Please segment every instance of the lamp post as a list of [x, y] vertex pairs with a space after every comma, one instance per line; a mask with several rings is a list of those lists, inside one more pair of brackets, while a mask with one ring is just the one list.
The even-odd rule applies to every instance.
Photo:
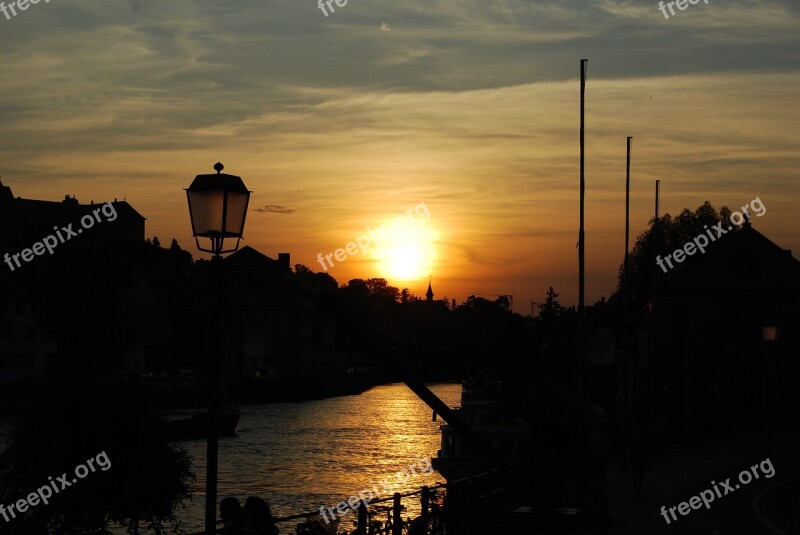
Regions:
[[[218, 162], [213, 166], [218, 174], [205, 174], [196, 176], [190, 187], [186, 189], [193, 232], [199, 250], [213, 253], [215, 258], [224, 253], [236, 251], [242, 237], [250, 194], [240, 177], [221, 173], [225, 166]], [[236, 244], [233, 249], [224, 250], [224, 238], [237, 239]], [[211, 240], [211, 249], [201, 248], [199, 240], [200, 236]]]
[[763, 338], [765, 342], [775, 342], [778, 337], [778, 327], [773, 325], [763, 326], [762, 331]]
[[773, 352], [774, 344], [777, 342], [779, 329], [775, 324], [770, 323], [762, 327], [762, 336], [766, 346], [766, 354], [765, 363], [763, 367], [762, 394], [762, 413], [767, 429], [767, 454], [772, 455], [772, 425], [770, 409], [772, 409], [771, 403], [769, 402], [768, 397], [773, 395], [775, 378], [777, 374], [777, 368]]
[[[236, 251], [242, 238], [250, 194], [240, 177], [221, 173], [225, 166], [218, 162], [213, 166], [217, 173], [197, 175], [186, 191], [193, 233], [199, 250], [212, 253], [212, 270], [215, 275], [216, 294], [215, 313], [218, 323], [216, 347], [210, 348], [208, 355], [208, 421], [205, 529], [206, 535], [213, 535], [216, 530], [217, 475], [218, 471], [218, 438], [217, 419], [222, 383], [220, 363], [223, 347], [222, 340], [223, 300], [222, 295], [221, 254]], [[226, 239], [237, 239], [232, 249], [225, 249], [224, 243]], [[201, 247], [199, 238], [210, 239], [210, 248]]]

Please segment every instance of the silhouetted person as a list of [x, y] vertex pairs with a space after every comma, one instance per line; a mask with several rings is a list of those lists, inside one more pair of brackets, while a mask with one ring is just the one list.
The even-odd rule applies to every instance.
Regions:
[[253, 521], [259, 535], [276, 535], [279, 531], [274, 523], [274, 519], [269, 506], [265, 500], [255, 496], [249, 496], [245, 502], [244, 509], [244, 516]]
[[240, 519], [243, 515], [242, 507], [238, 499], [233, 497], [225, 497], [220, 503], [220, 517], [225, 527], [223, 528], [222, 533], [228, 535], [226, 534], [231, 532], [226, 531], [227, 526]]
[[607, 425], [604, 420], [599, 428], [590, 439], [588, 447], [588, 457], [591, 471], [598, 482], [605, 485], [607, 470], [613, 459], [613, 447], [612, 440], [607, 430]]
[[631, 424], [627, 416], [620, 419], [619, 435], [620, 441], [620, 446], [622, 451], [621, 456], [621, 473], [626, 476], [628, 472], [628, 465], [631, 461], [630, 442], [632, 437]]
[[225, 517], [223, 513], [223, 503], [226, 504], [226, 512], [236, 518], [226, 523], [221, 535], [277, 535], [279, 530], [275, 525], [269, 506], [263, 499], [252, 496], [245, 501], [244, 509], [239, 508], [239, 502], [234, 498], [227, 498], [220, 504], [221, 514], [225, 522]]
[[634, 497], [641, 496], [643, 482], [644, 472], [648, 462], [647, 443], [643, 426], [640, 422], [635, 428], [632, 435], [630, 445], [630, 459], [633, 467], [634, 479]]

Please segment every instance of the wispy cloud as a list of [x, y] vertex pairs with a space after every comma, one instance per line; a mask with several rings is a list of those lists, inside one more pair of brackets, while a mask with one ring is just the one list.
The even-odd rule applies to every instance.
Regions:
[[268, 205], [259, 208], [255, 208], [252, 210], [256, 212], [267, 213], [272, 213], [291, 214], [295, 213], [295, 209], [288, 208], [280, 205]]
[[[321, 246], [340, 242], [384, 215], [407, 209], [408, 199], [423, 199], [437, 215], [435, 223], [441, 235], [439, 277], [471, 277], [472, 282], [516, 276], [515, 287], [554, 285], [569, 303], [575, 275], [578, 58], [589, 57], [587, 96], [587, 278], [595, 288], [613, 288], [622, 229], [618, 187], [624, 174], [624, 137], [634, 135], [632, 219], [635, 233], [650, 216], [653, 179], [662, 178], [662, 207], [673, 212], [708, 201], [734, 206], [759, 194], [770, 207], [770, 217], [759, 223], [782, 247], [800, 249], [794, 203], [800, 201], [800, 192], [791, 180], [800, 164], [795, 88], [800, 84], [800, 4], [782, 0], [728, 0], [695, 6], [666, 21], [652, 0], [440, 0], [372, 0], [353, 4], [325, 19], [314, 2], [287, 0], [190, 0], [109, 2], [70, 0], [69, 4], [52, 2], [0, 23], [3, 75], [0, 79], [0, 173], [17, 196], [56, 199], [73, 192], [81, 198], [127, 197], [148, 219], [148, 232], [190, 240], [182, 188], [219, 160], [253, 190], [253, 213], [304, 214], [269, 227], [270, 217], [255, 217], [247, 232], [250, 243], [268, 250], [292, 250], [293, 257], [310, 265]], [[376, 274], [343, 271], [342, 278]]]

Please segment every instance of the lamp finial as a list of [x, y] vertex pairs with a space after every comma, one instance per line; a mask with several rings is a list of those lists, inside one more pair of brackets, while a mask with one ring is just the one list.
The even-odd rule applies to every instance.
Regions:
[[218, 175], [224, 169], [224, 165], [222, 163], [218, 162], [212, 167], [217, 171]]

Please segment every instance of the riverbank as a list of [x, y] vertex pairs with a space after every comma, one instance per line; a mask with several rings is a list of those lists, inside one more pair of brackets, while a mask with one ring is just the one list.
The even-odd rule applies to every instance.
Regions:
[[[410, 465], [434, 456], [441, 446], [440, 423], [432, 421], [430, 409], [402, 383], [376, 386], [359, 395], [333, 397], [321, 400], [267, 404], [240, 405], [242, 414], [237, 435], [220, 439], [219, 458], [219, 497], [234, 496], [243, 501], [247, 496], [256, 495], [268, 500], [275, 516], [284, 517], [303, 512], [318, 511], [321, 506], [330, 507], [388, 478], [398, 482], [398, 492], [408, 492], [445, 480], [438, 473], [428, 474], [423, 471], [401, 479], [396, 475]], [[205, 440], [176, 443], [194, 457], [193, 468], [198, 478], [192, 485], [193, 500], [185, 502], [186, 509], [179, 515], [188, 533], [202, 531], [205, 482]], [[449, 406], [459, 406], [461, 389], [458, 384], [428, 385]], [[403, 516], [418, 516], [418, 504], [412, 501]], [[294, 523], [281, 525], [282, 533], [293, 533]]]
[[[398, 378], [387, 371], [375, 368], [364, 370], [346, 370], [310, 376], [283, 374], [279, 376], [245, 379], [226, 389], [224, 396], [225, 401], [237, 404], [257, 404], [290, 403], [327, 399], [340, 396], [359, 395], [374, 387], [398, 382]], [[140, 378], [111, 377], [104, 379], [92, 379], [91, 383], [114, 384], [142, 391], [163, 410], [181, 410], [207, 406], [208, 395], [205, 385], [200, 381], [190, 378], [144, 377]], [[37, 382], [6, 389], [0, 393], [0, 423], [13, 420], [38, 389], [46, 389], [53, 383]], [[460, 384], [461, 380], [439, 373], [430, 373], [422, 377], [428, 383]], [[78, 388], [85, 387], [87, 379], [77, 378], [60, 380], [58, 384], [74, 385]]]
[[[669, 445], [653, 453], [651, 465], [645, 473], [642, 497], [633, 496], [632, 469], [623, 474], [619, 461], [608, 473], [609, 514], [627, 524], [626, 528], [606, 533], [648, 535], [681, 535], [715, 533], [722, 535], [775, 535], [763, 520], [780, 524], [786, 519], [770, 517], [773, 513], [759, 503], [763, 494], [773, 488], [800, 475], [800, 434], [791, 422], [776, 424], [769, 431], [756, 422], [751, 425], [743, 425], [727, 434], [713, 438]], [[738, 474], [767, 458], [775, 469], [774, 477], [756, 479], [731, 493], [717, 498], [710, 505], [677, 517], [668, 524], [662, 515], [661, 507], [670, 508], [688, 500], [711, 486], [710, 481], [721, 482], [730, 477], [732, 484], [738, 481]]]
[[[373, 387], [360, 395], [337, 396], [321, 400], [280, 403], [240, 405], [241, 418], [236, 436], [219, 438], [219, 458], [218, 497], [233, 496], [243, 502], [248, 496], [260, 496], [268, 501], [274, 514], [282, 517], [306, 511], [318, 511], [320, 507], [332, 507], [363, 489], [385, 481], [396, 482], [398, 492], [407, 492], [445, 481], [439, 474], [420, 470], [408, 476], [399, 477], [409, 466], [427, 462], [441, 446], [440, 422], [431, 420], [430, 408], [402, 383]], [[203, 439], [172, 443], [188, 453], [196, 480], [190, 483], [190, 497], [177, 512], [186, 533], [202, 531], [205, 505], [206, 443]], [[449, 406], [458, 406], [462, 389], [459, 384], [431, 384], [430, 388]], [[0, 451], [12, 428], [0, 424]], [[418, 505], [410, 501], [408, 515], [417, 516]], [[294, 523], [282, 525], [283, 533], [293, 533]], [[117, 525], [111, 532], [121, 535], [127, 532]], [[153, 534], [152, 530], [141, 529], [141, 535]], [[104, 400], [99, 396], [96, 402], [101, 406]], [[120, 459], [116, 467], [126, 466]]]

